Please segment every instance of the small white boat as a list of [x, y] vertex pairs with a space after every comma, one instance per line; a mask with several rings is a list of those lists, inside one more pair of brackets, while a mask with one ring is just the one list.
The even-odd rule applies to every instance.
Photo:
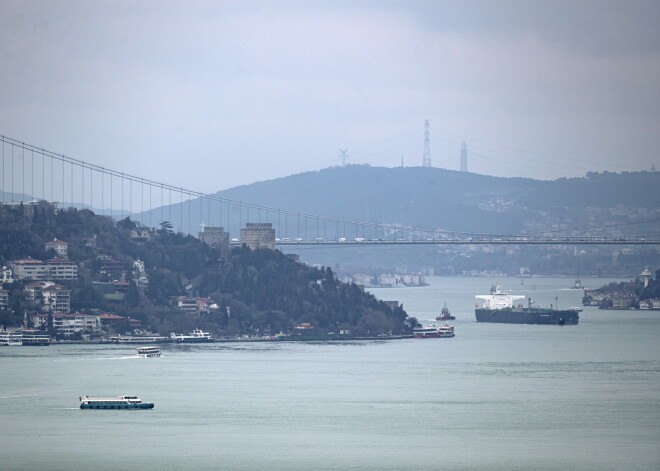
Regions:
[[149, 346], [145, 347], [141, 347], [137, 349], [137, 355], [143, 357], [160, 357], [161, 355], [161, 351], [159, 347], [153, 346]]

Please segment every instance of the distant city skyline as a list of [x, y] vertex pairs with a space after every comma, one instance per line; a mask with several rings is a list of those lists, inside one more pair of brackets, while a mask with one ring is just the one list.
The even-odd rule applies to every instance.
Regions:
[[423, 166], [425, 120], [429, 120], [431, 166], [460, 171], [462, 140], [469, 148], [469, 171], [499, 176], [518, 176], [542, 179], [581, 176], [590, 171], [639, 171], [659, 165], [660, 134], [660, 3], [652, 1], [460, 2], [239, 2], [65, 2], [6, 1], [0, 14], [0, 51], [4, 72], [0, 78], [0, 134], [103, 167], [209, 193], [239, 185], [342, 164], [341, 148], [348, 164]]

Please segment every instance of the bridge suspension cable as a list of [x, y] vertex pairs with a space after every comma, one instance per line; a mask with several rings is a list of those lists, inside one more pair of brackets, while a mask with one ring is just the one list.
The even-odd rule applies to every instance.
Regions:
[[[337, 241], [423, 243], [455, 240], [464, 243], [474, 241], [498, 243], [506, 241], [524, 243], [527, 238], [538, 238], [538, 234], [552, 234], [570, 230], [547, 231], [523, 235], [485, 232], [481, 233], [422, 228], [393, 223], [379, 223], [277, 208], [201, 192], [118, 171], [51, 151], [2, 135], [2, 177], [3, 203], [9, 186], [12, 203], [18, 196], [22, 202], [28, 195], [26, 179], [30, 178], [29, 197], [53, 201], [57, 196], [64, 205], [67, 195], [70, 204], [83, 208], [96, 209], [103, 215], [114, 217], [136, 216], [134, 208], [139, 208], [139, 221], [142, 226], [154, 227], [154, 217], [159, 216], [159, 223], [165, 221], [165, 193], [168, 193], [167, 219], [171, 224], [176, 215], [173, 211], [179, 205], [178, 231], [192, 234], [193, 212], [199, 215], [199, 223], [203, 225], [222, 225], [224, 216], [228, 233], [242, 228], [244, 222], [266, 222], [275, 225], [282, 241], [323, 241], [329, 239]], [[155, 213], [154, 200], [160, 199], [160, 205]], [[179, 193], [179, 201], [173, 200], [172, 195]], [[39, 177], [41, 177], [41, 192], [37, 189]], [[593, 239], [581, 237], [577, 242]], [[20, 195], [15, 192], [20, 182]], [[204, 221], [205, 205], [207, 222]], [[187, 231], [183, 230], [187, 219]], [[9, 175], [5, 170], [10, 167]]]

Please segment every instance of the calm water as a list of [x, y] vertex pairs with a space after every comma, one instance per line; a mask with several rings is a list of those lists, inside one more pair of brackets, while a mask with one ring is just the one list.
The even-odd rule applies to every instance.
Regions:
[[[442, 339], [309, 344], [287, 343], [218, 344], [211, 346], [164, 346], [162, 358], [136, 358], [130, 346], [100, 346], [0, 347], [0, 410], [4, 427], [0, 441], [1, 469], [104, 470], [164, 470], [197, 469], [281, 470], [516, 469], [660, 469], [660, 312], [584, 310], [578, 327], [479, 324], [474, 321], [474, 294], [486, 294], [493, 279], [431, 278], [429, 287], [372, 290], [380, 299], [401, 301], [410, 314], [427, 321], [435, 317], [445, 301], [456, 318], [456, 338]], [[560, 308], [579, 304], [581, 291], [567, 289], [573, 279], [532, 279], [501, 280], [506, 287], [531, 296], [543, 306], [558, 301]], [[153, 411], [80, 411], [78, 395], [118, 395], [131, 393], [157, 404]], [[585, 280], [586, 287], [596, 287], [608, 280]]]

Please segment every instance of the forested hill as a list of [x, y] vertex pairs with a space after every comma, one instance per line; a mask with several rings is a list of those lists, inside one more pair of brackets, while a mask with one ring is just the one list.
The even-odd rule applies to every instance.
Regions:
[[[326, 216], [380, 223], [393, 223], [423, 228], [439, 228], [455, 231], [486, 232], [517, 232], [526, 228], [552, 227], [566, 218], [574, 218], [580, 227], [589, 218], [599, 219], [602, 225], [609, 218], [608, 211], [613, 208], [632, 208], [635, 213], [645, 210], [656, 211], [660, 208], [660, 172], [608, 173], [589, 173], [584, 177], [546, 181], [521, 178], [503, 178], [435, 168], [417, 167], [386, 168], [361, 165], [351, 165], [344, 167], [334, 167], [237, 187], [218, 192], [216, 196], [273, 207]], [[233, 235], [238, 233], [238, 214], [232, 214], [228, 223], [226, 210], [214, 225], [228, 226]], [[192, 227], [198, 227], [200, 210], [192, 202]], [[165, 208], [164, 214], [171, 213], [174, 226], [179, 227], [178, 210], [169, 211]], [[248, 217], [254, 222], [267, 216], [253, 211]], [[157, 208], [151, 215], [155, 221], [164, 212]], [[247, 211], [242, 212], [243, 223], [248, 220]]]
[[[0, 267], [12, 260], [30, 257], [40, 259], [52, 258], [55, 254], [44, 249], [44, 242], [57, 238], [68, 242], [69, 258], [79, 266], [79, 280], [57, 282], [72, 289], [71, 310], [83, 312], [110, 312], [139, 319], [146, 325], [161, 332], [180, 331], [197, 327], [219, 334], [290, 332], [296, 324], [309, 323], [319, 331], [350, 330], [357, 335], [376, 335], [384, 333], [404, 333], [412, 328], [403, 308], [392, 308], [354, 285], [339, 282], [330, 268], [316, 268], [305, 265], [278, 251], [233, 248], [228, 260], [220, 260], [220, 253], [193, 237], [173, 232], [166, 222], [152, 233], [151, 240], [138, 242], [130, 238], [131, 232], [136, 226], [129, 218], [116, 222], [87, 210], [70, 209], [55, 211], [52, 205], [42, 202], [30, 209], [0, 205]], [[103, 257], [109, 257], [118, 262], [130, 283], [129, 290], [123, 299], [110, 299], [95, 289], [93, 282], [113, 281], [101, 268]], [[10, 310], [0, 311], [0, 325], [18, 325], [26, 310], [30, 314], [39, 312], [39, 305], [25, 299], [22, 282], [5, 283], [3, 289], [10, 291]], [[177, 311], [173, 296], [211, 297], [220, 308], [207, 315], [191, 315]], [[143, 260], [149, 283], [144, 291], [137, 290], [136, 275], [133, 271], [133, 262], [138, 259]]]

